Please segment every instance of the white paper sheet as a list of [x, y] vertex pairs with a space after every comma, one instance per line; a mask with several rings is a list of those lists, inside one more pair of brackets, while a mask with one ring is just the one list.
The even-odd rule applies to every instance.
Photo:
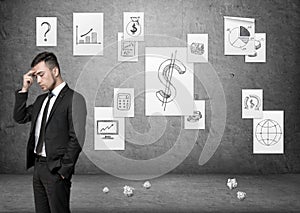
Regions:
[[245, 58], [245, 62], [262, 62], [262, 63], [266, 62], [266, 33], [255, 33], [255, 54], [253, 55], [246, 55]]
[[187, 50], [188, 62], [197, 62], [204, 63], [208, 62], [208, 34], [188, 34], [187, 37]]
[[117, 118], [113, 117], [113, 108], [111, 107], [95, 107], [94, 110], [94, 149], [97, 150], [124, 150], [125, 148], [125, 130], [124, 124], [125, 126], [124, 118]]
[[261, 89], [243, 89], [242, 92], [242, 117], [243, 119], [252, 118], [262, 118], [263, 114], [263, 90]]
[[224, 17], [224, 54], [227, 55], [253, 55], [255, 52], [255, 42], [254, 44], [255, 38], [255, 20], [250, 18], [231, 17], [225, 16]]
[[73, 55], [103, 55], [103, 13], [73, 13]]
[[36, 17], [36, 46], [57, 46], [57, 17]]
[[256, 154], [284, 154], [284, 111], [263, 111], [263, 118], [259, 119], [253, 119], [253, 153]]
[[114, 88], [114, 117], [134, 117], [134, 88]]
[[123, 32], [119, 32], [118, 35], [118, 61], [126, 61], [137, 62], [138, 60], [138, 42], [134, 41], [132, 41], [124, 40], [124, 37]]
[[145, 96], [146, 116], [159, 116], [164, 115], [166, 116], [193, 115], [194, 88], [194, 80], [193, 63], [187, 63], [187, 48], [183, 47], [146, 47], [145, 74], [145, 82], [146, 92]]
[[188, 116], [184, 116], [184, 129], [205, 129], [205, 100], [195, 100], [194, 103], [194, 109], [193, 114]]
[[124, 12], [123, 15], [123, 28], [124, 38], [125, 40], [140, 41], [144, 41], [144, 12]]

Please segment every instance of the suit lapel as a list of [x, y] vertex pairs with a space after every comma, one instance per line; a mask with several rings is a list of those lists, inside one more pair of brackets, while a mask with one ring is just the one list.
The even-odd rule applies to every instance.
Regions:
[[58, 95], [58, 97], [57, 97], [53, 106], [49, 115], [46, 126], [47, 126], [48, 123], [53, 115], [53, 114], [55, 111], [57, 107], [62, 100], [64, 96], [68, 90], [69, 88], [67, 84], [66, 84]]

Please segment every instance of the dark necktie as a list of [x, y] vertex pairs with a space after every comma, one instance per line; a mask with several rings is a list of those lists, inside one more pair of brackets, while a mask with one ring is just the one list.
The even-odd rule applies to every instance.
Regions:
[[39, 137], [38, 142], [36, 149], [36, 154], [40, 154], [42, 150], [44, 138], [45, 132], [46, 123], [48, 111], [50, 100], [54, 95], [50, 92], [48, 94], [48, 99], [46, 105], [44, 109], [41, 125]]

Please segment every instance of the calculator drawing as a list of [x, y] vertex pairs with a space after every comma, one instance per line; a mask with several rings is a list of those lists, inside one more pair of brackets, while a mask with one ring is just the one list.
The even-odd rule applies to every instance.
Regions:
[[130, 93], [119, 93], [117, 96], [117, 109], [122, 111], [126, 111], [130, 110], [131, 102], [131, 97]]

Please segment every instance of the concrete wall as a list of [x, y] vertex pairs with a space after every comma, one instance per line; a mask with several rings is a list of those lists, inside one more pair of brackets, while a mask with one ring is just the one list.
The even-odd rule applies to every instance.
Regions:
[[[45, 50], [55, 52], [59, 58], [64, 80], [74, 89], [79, 77], [84, 74], [86, 66], [95, 68], [99, 76], [103, 76], [103, 82], [96, 89], [95, 106], [112, 106], [113, 88], [118, 86], [133, 76], [139, 76], [139, 80], [128, 83], [140, 92], [144, 87], [144, 47], [149, 46], [185, 46], [186, 33], [209, 33], [209, 61], [211, 66], [195, 64], [195, 73], [205, 69], [214, 69], [223, 87], [227, 105], [227, 117], [225, 131], [220, 145], [211, 159], [203, 166], [198, 166], [198, 160], [209, 133], [211, 109], [209, 95], [199, 80], [195, 80], [195, 98], [207, 100], [207, 129], [200, 132], [191, 152], [183, 162], [171, 172], [189, 173], [298, 173], [300, 169], [300, 131], [299, 108], [300, 100], [299, 51], [300, 46], [299, 25], [299, 0], [280, 1], [270, 1], [230, 0], [221, 1], [211, 0], [206, 1], [194, 0], [162, 0], [148, 1], [144, 0], [106, 1], [102, 0], [76, 1], [48, 1], [0, 0], [0, 98], [1, 102], [0, 113], [0, 173], [25, 173], [25, 150], [30, 124], [18, 125], [13, 121], [12, 116], [14, 101], [14, 91], [21, 86], [22, 76], [29, 68], [32, 58], [38, 53]], [[252, 119], [241, 119], [241, 92], [242, 88], [263, 88], [264, 110], [284, 110], [285, 130], [284, 155], [252, 155]], [[225, 16], [255, 17], [256, 22], [255, 31], [267, 33], [267, 63], [244, 63], [244, 56], [224, 56], [223, 31], [223, 18]], [[72, 52], [72, 12], [104, 12], [104, 42], [105, 48], [103, 57], [73, 57]], [[117, 63], [116, 43], [117, 33], [122, 31], [123, 12], [145, 12], [145, 42], [139, 42], [139, 51], [140, 57], [138, 63]], [[128, 158], [140, 160], [150, 159], [164, 154], [172, 147], [181, 129], [181, 119], [176, 117], [164, 118], [165, 129], [161, 137], [156, 143], [146, 146], [126, 142], [126, 151], [117, 153]], [[56, 47], [35, 47], [35, 16], [55, 16], [58, 20], [58, 42]], [[126, 119], [126, 135], [133, 138], [135, 134], [146, 135], [151, 129], [148, 118], [144, 114], [144, 94], [140, 93], [135, 100], [136, 107], [135, 118]], [[101, 173], [104, 172], [91, 162], [86, 154], [82, 152], [77, 167], [77, 173]], [[29, 103], [33, 101], [40, 91], [36, 84], [30, 91]], [[93, 133], [93, 126], [88, 124], [88, 134]], [[161, 120], [157, 117], [153, 124], [160, 124]], [[88, 140], [94, 137], [89, 136]]]

